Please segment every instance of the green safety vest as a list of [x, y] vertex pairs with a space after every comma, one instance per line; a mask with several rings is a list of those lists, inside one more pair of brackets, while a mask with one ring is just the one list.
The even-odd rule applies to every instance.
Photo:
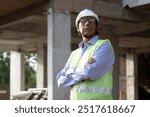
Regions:
[[[112, 67], [110, 70], [104, 73], [101, 77], [96, 80], [85, 80], [78, 84], [74, 85], [71, 87], [71, 91], [70, 96], [71, 100], [111, 100], [112, 98], [111, 94], [112, 90]], [[85, 52], [81, 58], [81, 56], [82, 48], [79, 48], [72, 52], [71, 55], [71, 64], [70, 62], [71, 67], [80, 67], [85, 65], [88, 60], [88, 59], [92, 58], [92, 56], [96, 48], [100, 45], [105, 42], [107, 42], [111, 45], [112, 49], [112, 52], [114, 56], [113, 48], [109, 40], [107, 39], [103, 40], [99, 40], [99, 38], [96, 43], [93, 45], [89, 45], [89, 46]]]

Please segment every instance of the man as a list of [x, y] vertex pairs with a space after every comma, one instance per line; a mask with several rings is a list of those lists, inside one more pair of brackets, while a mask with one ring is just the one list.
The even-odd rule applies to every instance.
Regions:
[[112, 91], [112, 65], [114, 64], [115, 58], [114, 54], [113, 49], [109, 40], [107, 39], [99, 39], [97, 28], [98, 27], [99, 19], [97, 15], [92, 11], [88, 9], [84, 9], [86, 10], [81, 11], [78, 15], [75, 22], [76, 27], [79, 34], [82, 39], [82, 41], [79, 45], [78, 49], [72, 52], [65, 66], [62, 71], [60, 71], [57, 75], [57, 82], [59, 87], [64, 86], [71, 86], [71, 92], [70, 96], [72, 100], [107, 100], [112, 99], [111, 93]]

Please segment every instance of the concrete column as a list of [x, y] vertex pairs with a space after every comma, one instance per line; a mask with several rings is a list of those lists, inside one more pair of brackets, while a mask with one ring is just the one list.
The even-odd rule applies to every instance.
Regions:
[[119, 60], [118, 45], [118, 37], [113, 35], [111, 36], [109, 37], [111, 38], [109, 38], [112, 44], [114, 50], [115, 58], [115, 62], [113, 66], [113, 86], [112, 95], [114, 100], [118, 100], [119, 98]]
[[19, 52], [15, 51], [11, 51], [10, 67], [10, 96], [18, 94], [19, 92], [24, 90], [25, 82], [25, 75], [24, 60], [24, 53]]
[[134, 82], [135, 88], [135, 100], [138, 100], [138, 94], [139, 96], [138, 91], [139, 93], [138, 86], [138, 55], [134, 53], [134, 70], [135, 74], [134, 72], [135, 76], [135, 84]]
[[67, 88], [58, 88], [56, 80], [56, 75], [64, 66], [69, 56], [71, 49], [71, 29], [70, 14], [68, 13], [55, 12], [50, 8], [49, 7], [48, 16], [48, 54], [48, 99], [53, 99], [57, 100], [65, 99], [69, 99], [69, 89]]
[[36, 83], [36, 87], [39, 88], [44, 88], [44, 48], [43, 44], [41, 44], [38, 46], [37, 53], [37, 72]]
[[[44, 87], [47, 87], [48, 83], [47, 76], [47, 65], [48, 67], [47, 62], [47, 45], [44, 44]], [[47, 43], [46, 42], [46, 44], [47, 44]]]
[[135, 56], [132, 51], [128, 53], [127, 52], [126, 59], [126, 86], [127, 100], [134, 100], [135, 98]]

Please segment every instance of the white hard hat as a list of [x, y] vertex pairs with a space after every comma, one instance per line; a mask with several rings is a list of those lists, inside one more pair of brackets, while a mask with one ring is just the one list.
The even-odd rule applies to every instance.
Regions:
[[95, 14], [92, 10], [86, 9], [84, 10], [82, 10], [78, 15], [75, 22], [76, 26], [78, 25], [79, 20], [83, 17], [89, 16], [94, 17], [97, 21], [98, 22], [99, 22], [99, 18], [98, 18], [97, 14]]

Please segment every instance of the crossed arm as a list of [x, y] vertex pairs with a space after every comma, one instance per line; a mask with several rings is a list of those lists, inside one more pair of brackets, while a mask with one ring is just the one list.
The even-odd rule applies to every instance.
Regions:
[[57, 77], [57, 82], [59, 87], [62, 86], [69, 86], [80, 83], [81, 82], [84, 80], [95, 80], [99, 78], [101, 76], [107, 71], [110, 69], [113, 64], [115, 60], [115, 58], [112, 52], [112, 49], [109, 43], [106, 42], [104, 43], [96, 49], [92, 57], [88, 60], [86, 65], [81, 67], [71, 68], [70, 67], [70, 57], [68, 60], [65, 66], [62, 71], [58, 73], [56, 79]]

